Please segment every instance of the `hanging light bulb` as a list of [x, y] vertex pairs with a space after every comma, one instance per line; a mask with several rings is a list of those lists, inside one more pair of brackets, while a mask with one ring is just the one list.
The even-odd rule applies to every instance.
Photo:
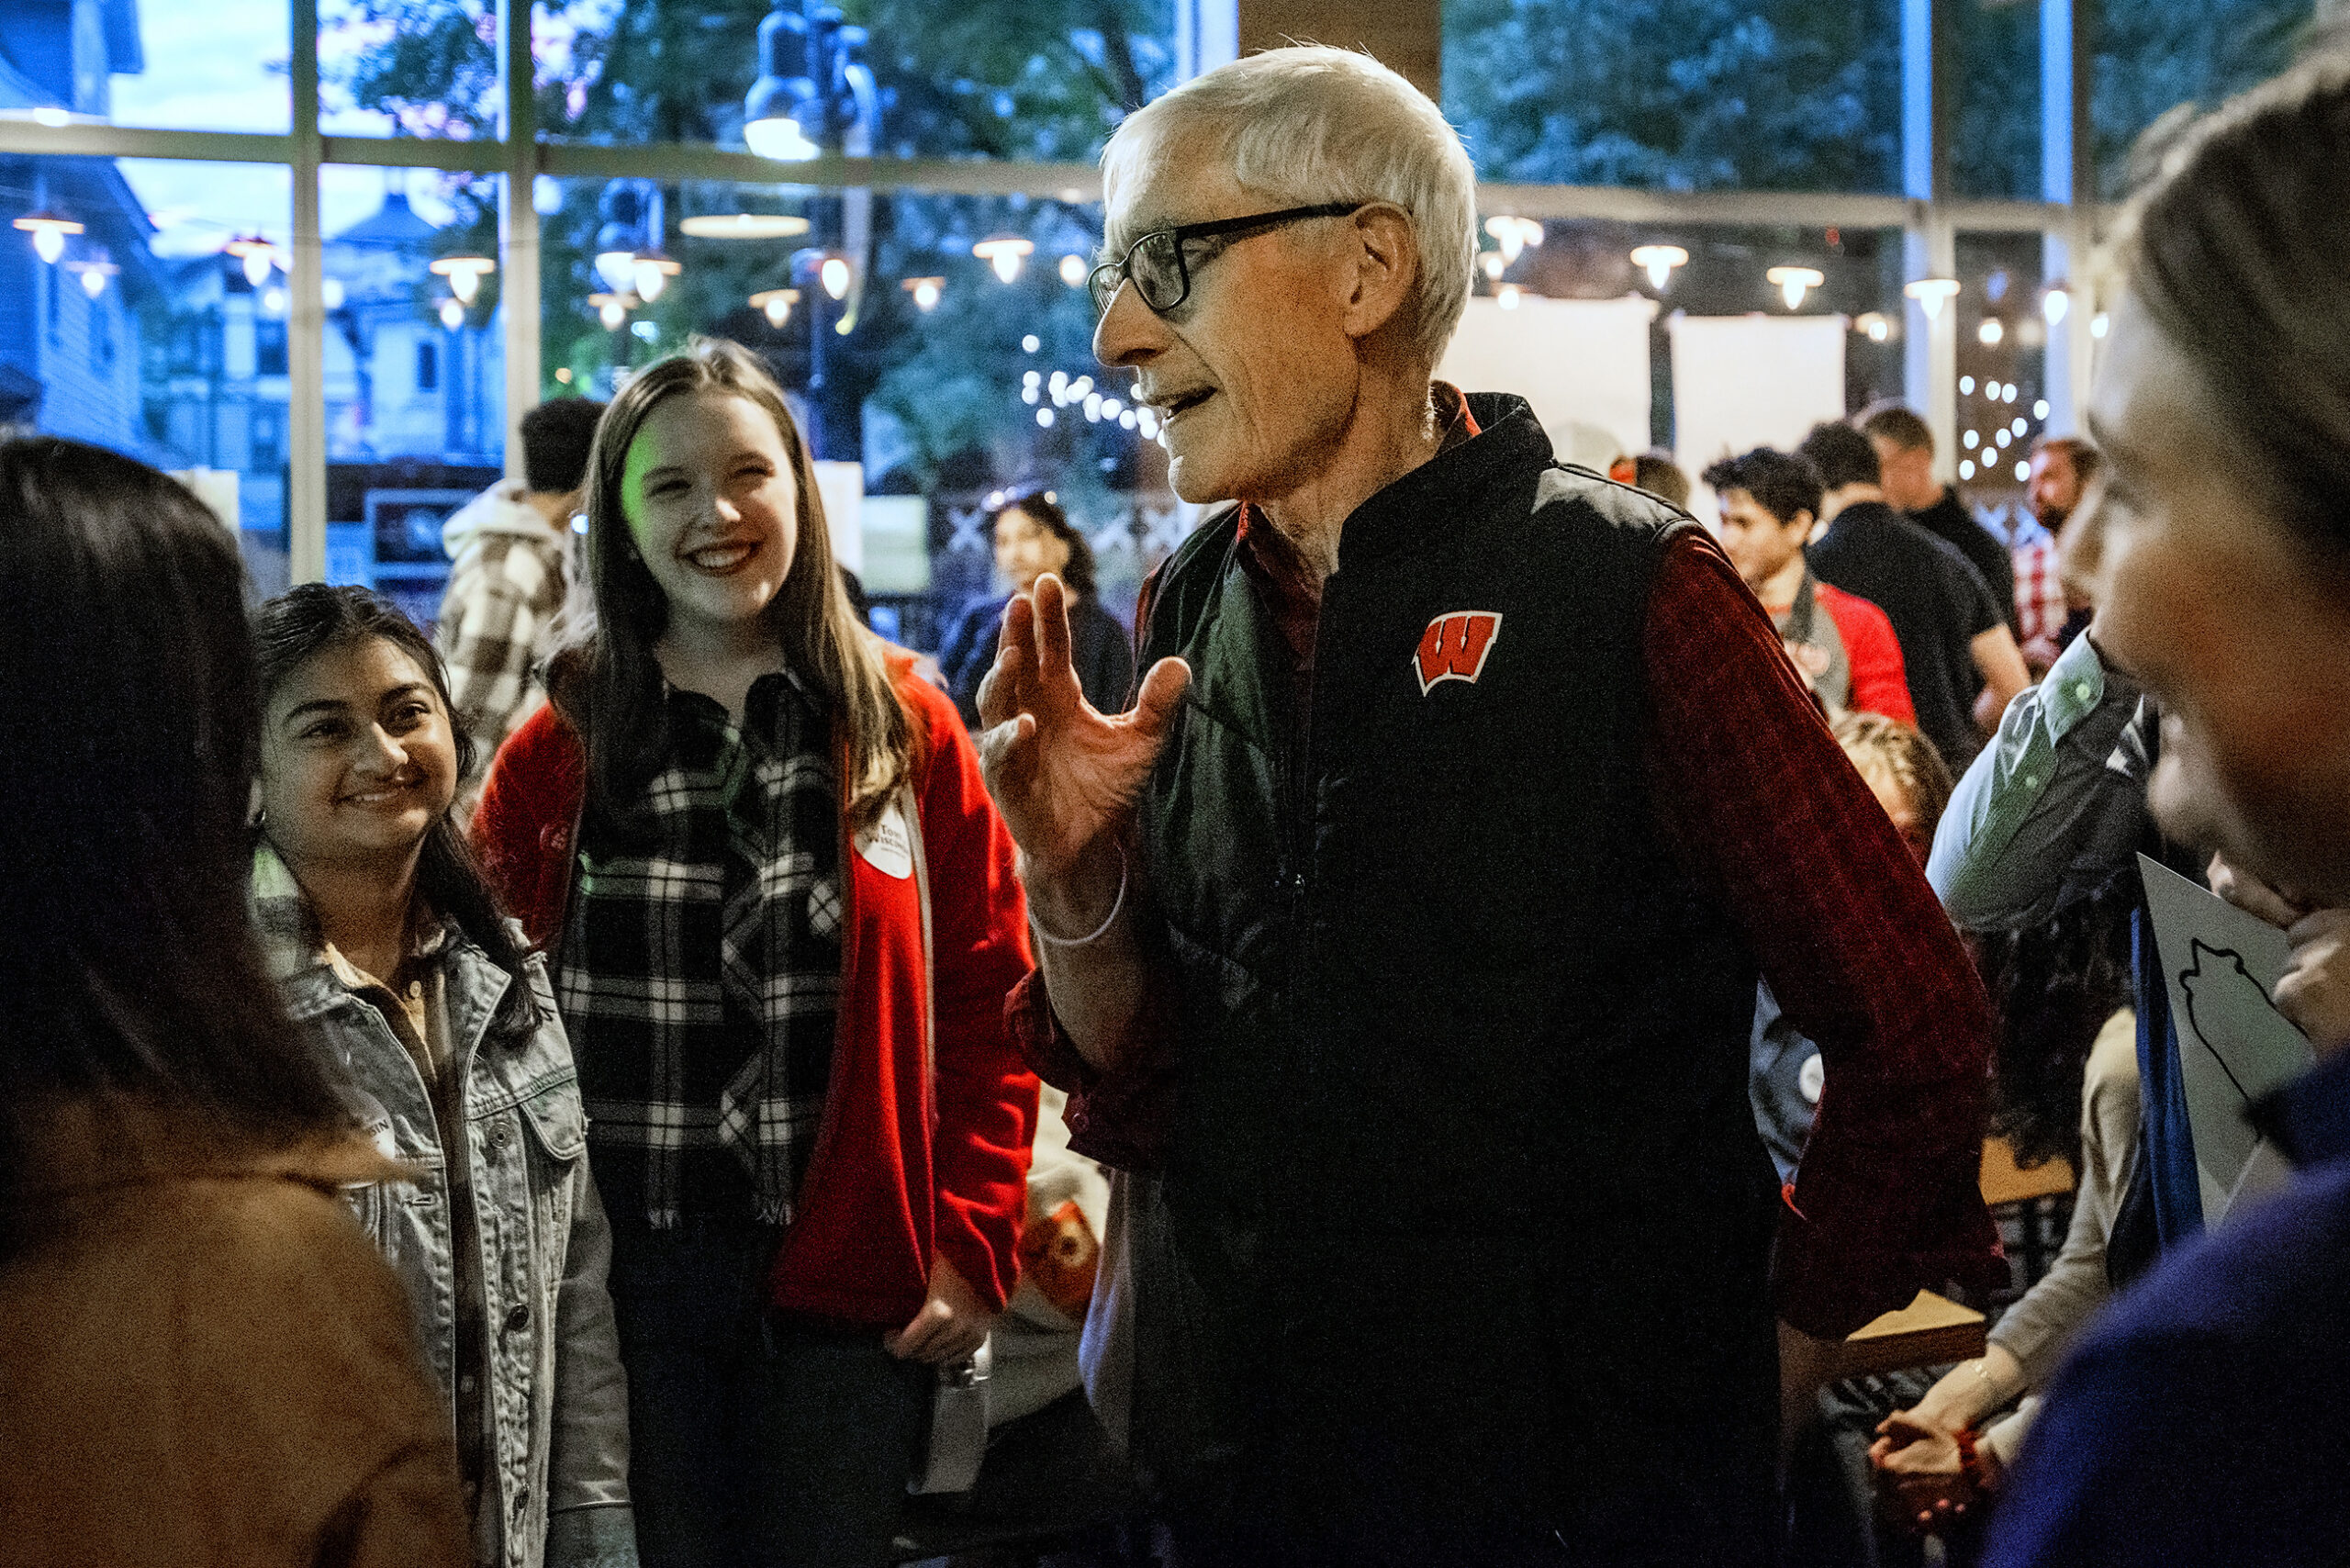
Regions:
[[2070, 291], [2064, 283], [2059, 282], [2049, 286], [2042, 297], [2042, 305], [2045, 320], [2052, 327], [2061, 324], [2068, 316], [2071, 301]]
[[116, 264], [103, 258], [72, 263], [72, 270], [77, 273], [82, 288], [87, 297], [95, 300], [103, 295], [107, 286], [107, 279], [118, 273], [119, 269]]
[[681, 273], [682, 265], [657, 250], [650, 249], [634, 253], [632, 259], [630, 279], [633, 290], [641, 299], [650, 302], [657, 298], [666, 287], [668, 279]]
[[1668, 244], [1649, 244], [1632, 250], [1629, 258], [1634, 264], [1645, 270], [1654, 288], [1661, 292], [1668, 287], [1672, 273], [1687, 263], [1689, 257], [1685, 248]]
[[1091, 271], [1084, 257], [1074, 253], [1064, 254], [1059, 263], [1058, 273], [1062, 282], [1068, 286], [1074, 288], [1084, 286]]
[[635, 260], [634, 251], [615, 249], [599, 252], [594, 259], [594, 269], [609, 289], [616, 293], [629, 289], [632, 284]]
[[439, 308], [439, 318], [445, 329], [453, 331], [463, 327], [465, 318], [465, 304], [453, 297], [442, 300]]
[[1766, 280], [1778, 287], [1788, 310], [1799, 309], [1808, 290], [1823, 286], [1825, 280], [1824, 274], [1818, 269], [1805, 266], [1778, 266], [1768, 269]]
[[1018, 280], [1024, 259], [1035, 250], [1033, 242], [1024, 238], [1014, 236], [997, 236], [975, 243], [972, 248], [973, 255], [990, 263], [1001, 281], [1008, 285]]
[[233, 238], [222, 247], [225, 253], [241, 258], [243, 274], [250, 286], [258, 288], [266, 283], [274, 265], [274, 253], [272, 246], [256, 233]]
[[618, 331], [626, 319], [629, 311], [640, 302], [636, 296], [626, 293], [595, 293], [588, 297], [588, 303], [598, 308], [600, 319], [607, 330]]
[[54, 265], [62, 255], [67, 237], [84, 233], [84, 224], [52, 210], [41, 209], [14, 219], [14, 228], [29, 233], [34, 250], [43, 263]]
[[332, 276], [321, 279], [321, 301], [324, 308], [330, 311], [341, 308], [346, 301], [346, 289], [341, 281]]
[[1505, 310], [1514, 310], [1519, 308], [1523, 292], [1516, 284], [1504, 284], [1497, 289], [1495, 297], [1498, 307]]
[[926, 313], [934, 309], [939, 302], [945, 279], [941, 277], [907, 278], [901, 285], [911, 295], [917, 308]]
[[2004, 324], [1996, 317], [1984, 319], [1978, 329], [1978, 340], [1986, 346], [1997, 346], [2003, 342], [2005, 335]]
[[1928, 278], [1911, 282], [1905, 286], [1905, 296], [1917, 300], [1929, 321], [1937, 320], [1946, 302], [1954, 297], [1962, 290], [1958, 280], [1944, 278]]
[[2092, 318], [2090, 330], [2093, 338], [2102, 340], [2107, 336], [2109, 330], [2109, 319], [2107, 313], [2100, 312]]
[[487, 257], [462, 255], [437, 259], [429, 264], [431, 274], [448, 278], [453, 297], [463, 306], [470, 306], [477, 296], [482, 277], [498, 270], [496, 261]]
[[851, 285], [853, 274], [850, 263], [845, 257], [832, 256], [824, 259], [819, 269], [820, 281], [826, 294], [836, 302], [845, 297]]
[[779, 330], [789, 321], [793, 306], [800, 299], [800, 290], [792, 288], [780, 288], [754, 293], [748, 299], [751, 306], [763, 311], [771, 328]]
[[1542, 243], [1544, 232], [1541, 223], [1531, 219], [1508, 216], [1496, 216], [1487, 219], [1484, 226], [1486, 233], [1494, 238], [1500, 246], [1505, 267], [1515, 263], [1523, 251], [1529, 246], [1539, 247]]

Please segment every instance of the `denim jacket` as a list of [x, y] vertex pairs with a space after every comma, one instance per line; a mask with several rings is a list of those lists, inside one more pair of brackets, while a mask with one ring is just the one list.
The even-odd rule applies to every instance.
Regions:
[[413, 1185], [379, 1183], [350, 1192], [357, 1214], [408, 1289], [425, 1353], [456, 1423], [458, 1294], [451, 1204], [468, 1203], [480, 1253], [483, 1361], [491, 1393], [482, 1416], [483, 1491], [476, 1549], [500, 1568], [632, 1568], [637, 1562], [628, 1489], [627, 1397], [607, 1282], [610, 1237], [586, 1155], [586, 1120], [570, 1049], [541, 959], [532, 955], [523, 978], [539, 998], [541, 1024], [520, 1037], [491, 1027], [511, 978], [450, 922], [440, 938], [452, 1069], [460, 1071], [469, 1186], [454, 1193], [425, 1077], [378, 1008], [349, 988], [321, 949], [293, 877], [266, 843], [256, 851], [252, 906], [290, 1014], [341, 1078], [382, 1150], [420, 1172]]

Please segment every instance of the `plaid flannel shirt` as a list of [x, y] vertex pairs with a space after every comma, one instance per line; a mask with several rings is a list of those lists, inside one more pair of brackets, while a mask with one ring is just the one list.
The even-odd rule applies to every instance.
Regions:
[[2022, 645], [2045, 644], [2052, 657], [2053, 640], [2065, 624], [2069, 611], [2058, 571], [2054, 542], [2045, 530], [2035, 525], [2018, 541], [2015, 554], [2017, 608]]
[[831, 1072], [842, 956], [840, 817], [828, 720], [821, 701], [783, 674], [771, 674], [752, 686], [739, 729], [716, 701], [694, 692], [667, 690], [668, 761], [650, 784], [627, 843], [591, 812], [583, 825], [578, 881], [566, 923], [557, 991], [579, 1070], [604, 1190], [623, 1204], [633, 1177], [651, 1224], [663, 1228], [728, 1205], [747, 1178], [758, 1218], [786, 1224], [822, 1115]]
[[447, 666], [455, 718], [476, 741], [475, 779], [483, 775], [504, 740], [543, 696], [535, 670], [550, 628], [566, 596], [568, 542], [550, 532], [543, 539], [515, 532], [484, 531], [456, 561], [435, 627], [436, 641]]

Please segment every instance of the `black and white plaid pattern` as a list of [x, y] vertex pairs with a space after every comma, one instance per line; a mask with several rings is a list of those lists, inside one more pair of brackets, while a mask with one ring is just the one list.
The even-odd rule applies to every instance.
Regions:
[[487, 532], [460, 556], [453, 571], [434, 633], [448, 672], [453, 707], [458, 722], [476, 741], [476, 776], [485, 775], [500, 745], [544, 696], [534, 671], [566, 594], [566, 542], [551, 533], [543, 539], [499, 532]]
[[822, 1115], [834, 1050], [841, 960], [840, 818], [828, 721], [818, 701], [783, 675], [768, 675], [752, 687], [740, 731], [713, 700], [691, 692], [668, 693], [669, 763], [647, 790], [650, 837], [637, 847], [616, 845], [589, 820], [583, 832], [580, 871], [563, 946], [559, 996], [579, 1070], [607, 1194], [623, 1204], [625, 1174], [642, 1169], [644, 1209], [655, 1227], [674, 1226], [686, 1212], [708, 1212], [748, 1173], [758, 1217], [786, 1224]]

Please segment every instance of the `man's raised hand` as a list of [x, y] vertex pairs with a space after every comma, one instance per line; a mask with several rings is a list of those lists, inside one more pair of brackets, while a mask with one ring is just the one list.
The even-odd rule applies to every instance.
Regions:
[[[1074, 671], [1066, 588], [1049, 572], [1008, 605], [996, 661], [982, 683], [978, 705], [985, 726], [979, 748], [985, 779], [1023, 855], [1023, 874], [1032, 898], [1058, 903], [1046, 890], [1083, 869], [1100, 870], [1114, 834], [1121, 830], [1164, 742], [1191, 672], [1180, 658], [1163, 658], [1146, 674], [1135, 708], [1122, 715], [1103, 715], [1086, 701]], [[1113, 889], [1097, 900], [1080, 896], [1075, 902], [1106, 904], [1114, 894], [1115, 860], [1106, 862]]]

